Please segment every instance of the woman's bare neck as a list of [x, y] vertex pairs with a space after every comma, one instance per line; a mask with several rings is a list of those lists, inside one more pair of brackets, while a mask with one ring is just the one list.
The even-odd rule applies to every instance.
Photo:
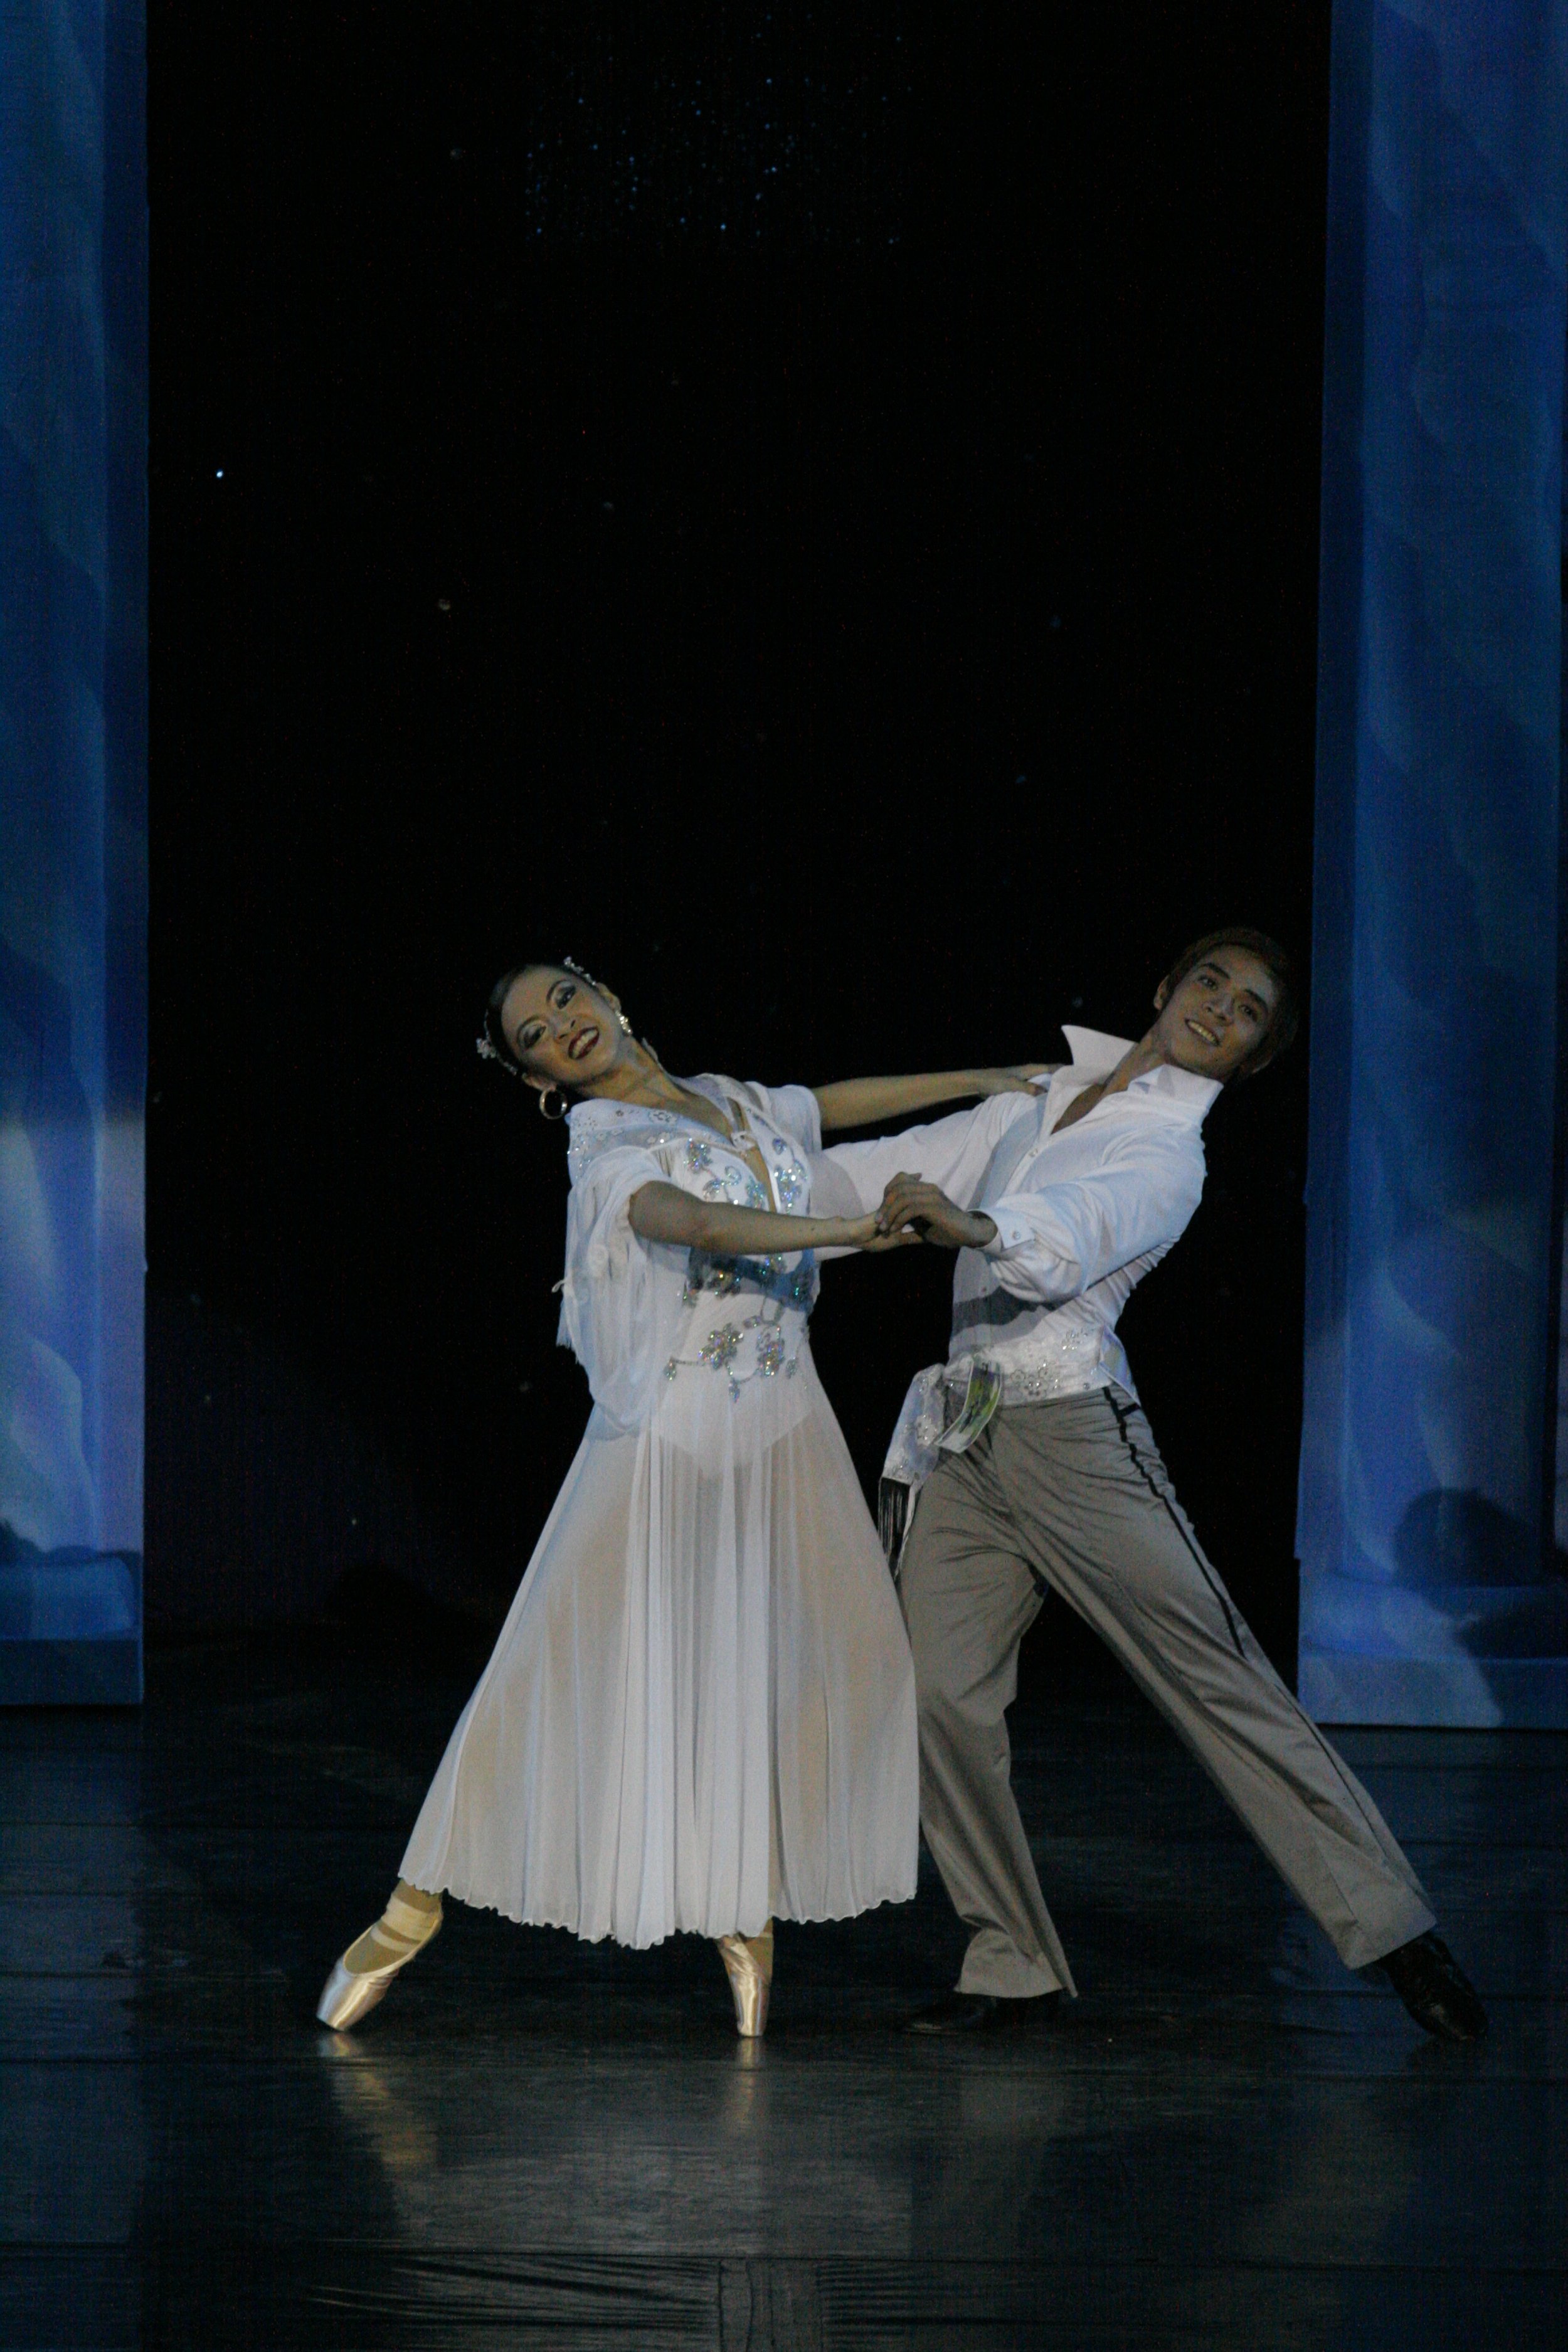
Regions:
[[688, 1087], [669, 1076], [645, 1046], [635, 1045], [626, 1063], [617, 1066], [584, 1094], [589, 1099], [606, 1099], [654, 1109], [674, 1109], [727, 1136], [732, 1131], [722, 1111], [707, 1096]]

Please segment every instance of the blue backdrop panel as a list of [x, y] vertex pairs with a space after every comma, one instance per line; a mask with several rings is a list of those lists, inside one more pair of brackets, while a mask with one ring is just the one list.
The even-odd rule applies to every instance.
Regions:
[[1551, 1528], [1556, 1267], [1553, 1245], [1560, 897], [1560, 508], [1568, 210], [1568, 5], [1552, 0], [1336, 0], [1329, 220], [1306, 1394], [1299, 1542], [1303, 1571], [1300, 1685], [1304, 1704], [1326, 1720], [1490, 1725], [1568, 1723], [1568, 1612]]
[[143, 9], [137, 0], [10, 0], [0, 10], [0, 1701], [132, 1700], [140, 1696], [142, 1402], [143, 1132], [146, 1005], [145, 581], [146, 240]]

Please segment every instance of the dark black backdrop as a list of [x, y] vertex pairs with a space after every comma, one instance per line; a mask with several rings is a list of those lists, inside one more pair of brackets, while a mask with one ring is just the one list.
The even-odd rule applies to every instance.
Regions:
[[[306, 1605], [342, 1570], [374, 1561], [493, 1612], [509, 1596], [586, 1414], [582, 1376], [552, 1343], [564, 1184], [562, 1143], [472, 1045], [489, 981], [523, 951], [572, 951], [614, 983], [669, 1064], [782, 1079], [1057, 1054], [1061, 1017], [1136, 1034], [1162, 965], [1189, 934], [1242, 919], [1304, 945], [1309, 915], [1327, 5], [1039, 9], [295, 6], [152, 7], [154, 420], [149, 1597], [154, 1613], [223, 1616]], [[1131, 1306], [1125, 1329], [1145, 1397], [1197, 1525], [1276, 1655], [1292, 1648], [1305, 1069], [1300, 1055], [1213, 1115], [1208, 1198], [1182, 1249]], [[948, 1262], [932, 1254], [832, 1269], [816, 1330], [819, 1364], [868, 1479], [909, 1371], [942, 1349]]]

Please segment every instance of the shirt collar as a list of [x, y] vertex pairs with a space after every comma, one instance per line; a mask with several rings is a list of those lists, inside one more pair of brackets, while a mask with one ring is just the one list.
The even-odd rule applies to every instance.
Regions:
[[[1222, 1090], [1221, 1083], [1182, 1070], [1167, 1062], [1136, 1078], [1126, 1090], [1130, 1099], [1152, 1097], [1200, 1121]], [[1074, 1076], [1088, 1083], [1111, 1073], [1135, 1042], [1064, 1024], [1062, 1033], [1068, 1045]]]

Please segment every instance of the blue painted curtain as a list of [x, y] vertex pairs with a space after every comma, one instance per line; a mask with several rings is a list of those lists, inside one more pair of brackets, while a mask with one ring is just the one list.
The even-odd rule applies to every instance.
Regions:
[[1309, 1231], [1309, 1339], [1299, 1542], [1303, 1571], [1300, 1685], [1304, 1703], [1327, 1720], [1485, 1724], [1568, 1723], [1568, 1609], [1552, 1526], [1556, 1357], [1562, 827], [1560, 557], [1568, 168], [1568, 5], [1553, 0], [1336, 0], [1329, 226]]
[[146, 231], [143, 27], [142, 0], [19, 0], [0, 9], [0, 1698], [134, 1698], [140, 1688], [146, 873], [145, 728]]

